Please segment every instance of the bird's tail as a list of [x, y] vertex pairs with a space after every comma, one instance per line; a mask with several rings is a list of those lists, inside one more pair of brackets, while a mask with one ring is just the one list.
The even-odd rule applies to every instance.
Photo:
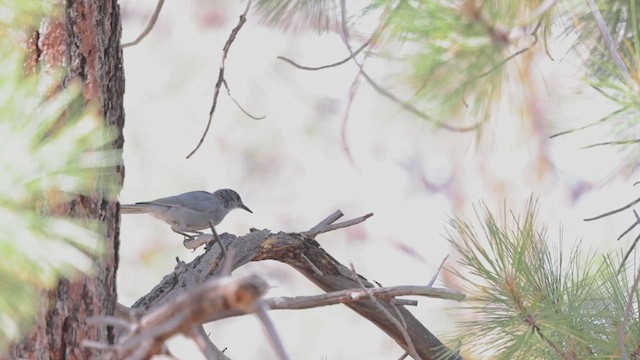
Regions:
[[138, 214], [145, 213], [147, 212], [145, 206], [141, 205], [133, 204], [121, 204], [120, 207], [120, 213], [123, 214]]

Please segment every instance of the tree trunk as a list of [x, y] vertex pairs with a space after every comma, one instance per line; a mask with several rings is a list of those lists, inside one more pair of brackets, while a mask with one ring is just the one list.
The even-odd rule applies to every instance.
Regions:
[[[109, 184], [103, 179], [96, 179], [95, 190], [92, 195], [76, 197], [60, 209], [55, 209], [55, 214], [95, 219], [103, 223], [106, 230], [104, 240], [104, 255], [98, 262], [95, 272], [90, 276], [80, 276], [71, 280], [61, 279], [57, 289], [44, 294], [33, 330], [22, 341], [11, 346], [8, 353], [11, 358], [42, 359], [86, 359], [98, 357], [95, 351], [81, 346], [82, 340], [87, 339], [111, 343], [114, 337], [110, 330], [85, 325], [85, 320], [89, 317], [100, 315], [113, 315], [117, 303], [116, 282], [119, 236], [119, 215], [116, 201], [107, 199], [102, 190], [108, 185], [119, 193], [125, 169], [121, 166], [108, 170], [116, 172], [116, 184]], [[26, 66], [34, 65], [34, 60], [48, 67], [63, 67], [67, 73], [63, 85], [67, 85], [73, 79], [80, 79], [84, 86], [84, 94], [87, 101], [99, 104], [104, 121], [118, 135], [111, 147], [121, 149], [123, 144], [122, 131], [124, 123], [123, 99], [124, 89], [124, 76], [122, 63], [120, 10], [116, 0], [66, 0], [60, 7], [59, 17], [47, 19], [29, 43], [29, 53]]]

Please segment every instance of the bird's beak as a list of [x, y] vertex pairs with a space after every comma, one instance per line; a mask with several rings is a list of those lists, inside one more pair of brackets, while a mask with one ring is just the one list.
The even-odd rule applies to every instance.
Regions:
[[239, 208], [241, 208], [251, 213], [253, 213], [248, 207], [243, 204], [241, 204], [240, 203]]

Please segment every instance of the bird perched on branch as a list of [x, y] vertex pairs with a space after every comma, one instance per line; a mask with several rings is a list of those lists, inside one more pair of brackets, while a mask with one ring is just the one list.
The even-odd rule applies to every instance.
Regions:
[[188, 239], [193, 239], [195, 235], [186, 234], [191, 233], [199, 235], [204, 234], [199, 231], [210, 227], [209, 221], [213, 221], [214, 225], [218, 225], [230, 211], [236, 208], [240, 208], [252, 213], [250, 209], [244, 205], [238, 193], [230, 189], [221, 189], [212, 193], [204, 191], [197, 191], [187, 192], [179, 195], [162, 198], [151, 201], [125, 205], [121, 205], [121, 214], [132, 214], [147, 213], [158, 219], [162, 220], [170, 225], [172, 230]]

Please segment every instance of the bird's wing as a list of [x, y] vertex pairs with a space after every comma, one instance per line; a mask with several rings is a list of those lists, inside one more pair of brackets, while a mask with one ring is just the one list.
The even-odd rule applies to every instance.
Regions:
[[211, 203], [214, 198], [211, 193], [204, 191], [193, 191], [177, 195], [158, 199], [148, 202], [136, 203], [139, 204], [144, 204], [161, 205], [171, 207], [178, 207], [187, 208], [196, 211], [205, 211], [211, 207]]

